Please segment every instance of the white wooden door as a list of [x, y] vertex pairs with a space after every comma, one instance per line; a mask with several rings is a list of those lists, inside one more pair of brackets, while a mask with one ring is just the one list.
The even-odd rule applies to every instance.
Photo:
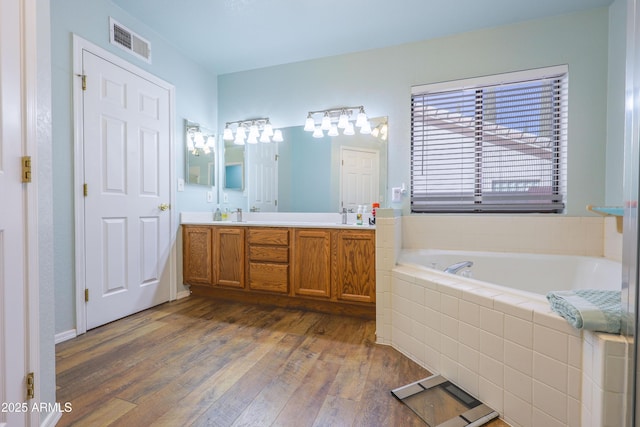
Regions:
[[84, 201], [85, 237], [85, 285], [88, 290], [88, 300], [86, 308], [86, 324], [89, 329], [167, 301], [170, 293], [169, 256], [171, 248], [170, 193], [170, 120], [169, 93], [166, 89], [88, 51], [82, 53], [83, 73], [86, 77], [86, 89], [83, 93], [84, 175], [87, 191]]
[[21, 172], [20, 157], [24, 154], [22, 126], [21, 70], [20, 1], [1, 1], [0, 6], [0, 405], [0, 426], [22, 426], [27, 424], [27, 416], [22, 405], [26, 403], [25, 378], [27, 367], [25, 352], [28, 334], [26, 319], [26, 263], [25, 184], [21, 184]]
[[255, 208], [262, 212], [277, 212], [278, 182], [277, 143], [246, 144], [248, 169], [248, 209]]
[[341, 186], [342, 202], [341, 207], [356, 210], [359, 205], [366, 205], [369, 210], [373, 202], [378, 202], [379, 194], [379, 152], [374, 150], [363, 150], [347, 148], [343, 147], [341, 151]]

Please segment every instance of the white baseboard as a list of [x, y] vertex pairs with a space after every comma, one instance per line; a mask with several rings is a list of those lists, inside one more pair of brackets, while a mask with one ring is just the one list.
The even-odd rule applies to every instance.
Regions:
[[40, 427], [54, 427], [62, 417], [62, 413], [60, 412], [52, 412], [48, 414], [44, 420], [41, 420]]
[[57, 344], [74, 338], [78, 336], [77, 335], [76, 329], [73, 329], [59, 333], [55, 335], [55, 344]]
[[190, 290], [183, 290], [185, 291], [178, 292], [176, 295], [176, 300], [177, 300], [190, 296], [191, 293]]

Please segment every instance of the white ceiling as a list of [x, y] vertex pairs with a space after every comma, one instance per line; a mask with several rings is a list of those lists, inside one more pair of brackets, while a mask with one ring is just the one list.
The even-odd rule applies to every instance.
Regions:
[[550, 16], [571, 13], [590, 8], [608, 6], [613, 0], [393, 0], [265, 0], [111, 0], [117, 5], [152, 28], [186, 55], [216, 74], [222, 74], [395, 45]]

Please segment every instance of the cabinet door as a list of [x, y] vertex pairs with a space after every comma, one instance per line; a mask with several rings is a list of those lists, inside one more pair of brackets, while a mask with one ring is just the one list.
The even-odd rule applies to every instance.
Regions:
[[239, 288], [244, 288], [244, 235], [245, 231], [243, 227], [227, 228], [216, 228], [215, 247], [214, 251], [216, 272], [216, 285]]
[[189, 284], [213, 284], [212, 253], [212, 229], [209, 227], [187, 226], [183, 226], [183, 282]]
[[341, 300], [363, 302], [375, 302], [375, 234], [370, 231], [352, 231], [342, 230], [338, 235], [337, 252], [337, 298]]
[[296, 295], [312, 296], [329, 298], [331, 294], [331, 231], [320, 229], [296, 229], [294, 237], [294, 291]]

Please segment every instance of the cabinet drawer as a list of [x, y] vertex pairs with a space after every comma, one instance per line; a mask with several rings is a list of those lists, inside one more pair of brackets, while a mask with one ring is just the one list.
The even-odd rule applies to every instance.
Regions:
[[288, 283], [289, 269], [288, 265], [250, 262], [249, 267], [249, 285], [250, 289], [282, 293], [288, 293]]
[[289, 230], [285, 228], [250, 228], [248, 236], [248, 244], [274, 245], [289, 245]]
[[289, 251], [288, 247], [274, 246], [257, 246], [253, 245], [249, 247], [249, 257], [250, 261], [258, 261], [281, 262], [286, 263], [289, 259]]

